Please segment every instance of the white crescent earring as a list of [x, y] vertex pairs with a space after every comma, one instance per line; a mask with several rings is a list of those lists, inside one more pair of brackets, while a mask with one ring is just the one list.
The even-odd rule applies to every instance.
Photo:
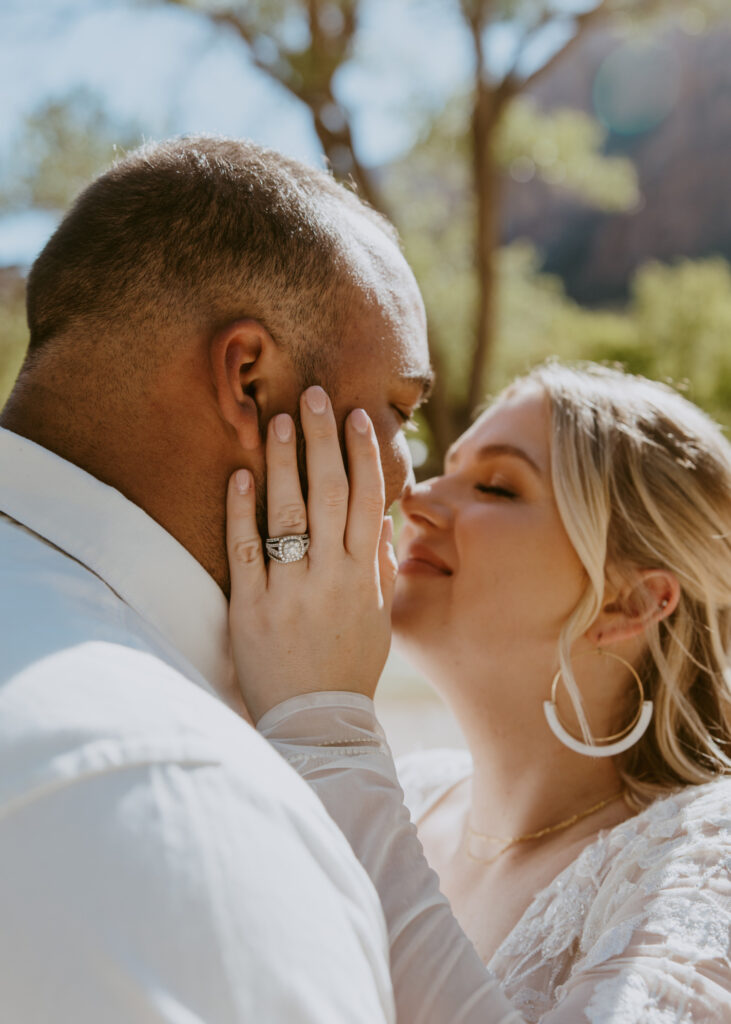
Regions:
[[599, 649], [599, 653], [616, 659], [626, 666], [632, 674], [639, 688], [640, 702], [638, 710], [632, 722], [621, 732], [605, 737], [597, 738], [594, 744], [588, 744], [570, 734], [559, 719], [555, 701], [558, 684], [562, 674], [560, 669], [553, 678], [550, 701], [545, 701], [543, 705], [545, 717], [551, 730], [558, 740], [575, 752], [594, 758], [609, 757], [624, 752], [640, 740], [649, 726], [653, 711], [653, 702], [644, 698], [644, 689], [640, 677], [632, 664], [620, 656], [611, 652]]

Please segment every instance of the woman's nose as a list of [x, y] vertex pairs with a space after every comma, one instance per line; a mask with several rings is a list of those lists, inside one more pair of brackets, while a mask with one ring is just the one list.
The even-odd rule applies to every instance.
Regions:
[[439, 482], [441, 478], [436, 477], [423, 482], [407, 484], [401, 499], [401, 509], [405, 517], [410, 521], [426, 523], [438, 528], [443, 528], [448, 525], [450, 517], [450, 509], [439, 492]]

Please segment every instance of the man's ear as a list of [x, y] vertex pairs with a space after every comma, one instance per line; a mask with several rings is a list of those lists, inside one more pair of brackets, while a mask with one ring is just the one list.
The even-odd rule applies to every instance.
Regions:
[[229, 324], [217, 331], [210, 340], [209, 349], [213, 379], [219, 407], [223, 417], [235, 430], [242, 448], [246, 450], [257, 449], [261, 444], [261, 412], [257, 392], [264, 365], [272, 358], [271, 348], [276, 350], [276, 345], [266, 328], [256, 319], [243, 319]]
[[669, 570], [641, 570], [632, 580], [607, 596], [607, 601], [592, 625], [586, 633], [587, 638], [597, 645], [620, 642], [640, 635], [651, 625], [671, 615], [677, 606], [680, 595], [680, 585], [676, 576]]

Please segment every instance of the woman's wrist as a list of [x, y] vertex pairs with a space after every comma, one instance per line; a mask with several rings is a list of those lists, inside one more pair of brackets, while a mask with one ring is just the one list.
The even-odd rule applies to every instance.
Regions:
[[340, 709], [354, 709], [369, 713], [375, 718], [374, 702], [369, 696], [350, 691], [329, 691], [323, 690], [298, 695], [284, 700], [263, 714], [257, 723], [256, 728], [265, 735], [271, 732], [287, 719], [301, 711], [311, 710], [315, 708], [325, 710], [329, 708]]
[[373, 702], [368, 696], [348, 691], [322, 691], [296, 696], [282, 702], [262, 716], [257, 725], [257, 730], [290, 762], [297, 765], [298, 770], [343, 756], [348, 758], [378, 752], [390, 754], [385, 735], [377, 719]]

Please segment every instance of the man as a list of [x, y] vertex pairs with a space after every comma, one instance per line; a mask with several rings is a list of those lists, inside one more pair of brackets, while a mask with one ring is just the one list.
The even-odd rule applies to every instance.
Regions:
[[15, 1022], [291, 1022], [376, 1022], [393, 1020], [387, 937], [376, 894], [320, 803], [248, 724], [231, 663], [227, 630], [228, 575], [224, 515], [227, 481], [238, 466], [251, 469], [260, 494], [264, 473], [263, 436], [273, 414], [296, 411], [301, 390], [314, 383], [329, 390], [339, 423], [356, 406], [367, 409], [379, 438], [388, 502], [399, 494], [410, 467], [401, 427], [424, 396], [430, 378], [421, 298], [388, 223], [326, 175], [248, 143], [194, 137], [136, 151], [88, 186], [34, 264], [28, 283], [29, 353], [0, 420], [0, 995], [3, 1019]]

